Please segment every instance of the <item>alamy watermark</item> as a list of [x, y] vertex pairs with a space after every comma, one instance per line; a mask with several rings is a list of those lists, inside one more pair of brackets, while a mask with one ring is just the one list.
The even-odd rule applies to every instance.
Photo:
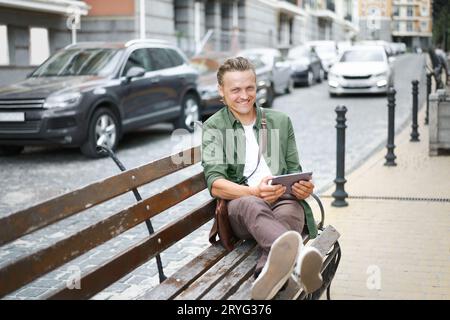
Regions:
[[68, 267], [68, 271], [71, 273], [66, 281], [66, 287], [70, 290], [77, 289], [81, 289], [81, 269], [77, 266], [76, 266], [73, 265]]
[[[178, 129], [173, 132], [171, 138], [172, 146], [172, 161], [176, 164], [191, 164], [196, 162], [200, 159], [192, 159], [191, 154], [187, 152], [180, 152], [180, 150], [188, 150], [190, 146], [201, 145], [203, 146], [202, 152], [203, 162], [208, 165], [216, 165], [245, 164], [246, 139], [244, 130], [240, 128], [236, 129], [203, 129], [202, 133], [196, 132], [192, 135], [186, 130], [182, 129]], [[280, 129], [274, 129], [266, 130], [260, 129], [258, 138], [260, 147], [262, 139], [266, 136], [266, 149], [263, 154], [272, 172], [278, 172], [280, 160]]]
[[369, 290], [381, 290], [381, 270], [379, 266], [375, 265], [370, 265], [367, 269], [365, 273], [369, 275], [366, 281], [366, 285]]

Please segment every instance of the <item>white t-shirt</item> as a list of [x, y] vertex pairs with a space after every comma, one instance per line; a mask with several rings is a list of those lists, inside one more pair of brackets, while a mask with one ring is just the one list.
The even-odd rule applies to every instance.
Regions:
[[[243, 125], [245, 133], [246, 141], [246, 148], [245, 165], [243, 174], [247, 177], [254, 171], [257, 165], [258, 161], [258, 156], [259, 148], [257, 140], [253, 130], [254, 123], [250, 125]], [[261, 155], [260, 163], [256, 171], [250, 178], [247, 182], [249, 186], [254, 186], [258, 185], [263, 178], [272, 174], [265, 160], [263, 155]]]

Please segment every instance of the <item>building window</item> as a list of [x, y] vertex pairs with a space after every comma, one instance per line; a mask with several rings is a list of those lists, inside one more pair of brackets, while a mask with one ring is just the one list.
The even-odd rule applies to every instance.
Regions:
[[407, 15], [408, 17], [412, 17], [413, 15], [413, 8], [412, 6], [408, 6], [407, 9]]
[[0, 25], [0, 65], [9, 65], [9, 50], [7, 32], [7, 27], [4, 25]]
[[422, 21], [421, 24], [421, 31], [424, 32], [428, 31], [428, 22], [426, 21]]
[[394, 21], [394, 30], [396, 31], [400, 31], [400, 24], [397, 20], [395, 23]]
[[39, 65], [46, 60], [49, 56], [49, 43], [48, 30], [44, 28], [30, 28], [30, 65]]
[[427, 16], [429, 15], [428, 11], [428, 7], [426, 5], [422, 5], [424, 6], [421, 6], [421, 16]]
[[413, 23], [410, 21], [408, 21], [407, 24], [407, 30], [408, 32], [412, 32], [413, 30]]
[[399, 16], [399, 7], [398, 6], [394, 6], [393, 9], [393, 15], [395, 16]]

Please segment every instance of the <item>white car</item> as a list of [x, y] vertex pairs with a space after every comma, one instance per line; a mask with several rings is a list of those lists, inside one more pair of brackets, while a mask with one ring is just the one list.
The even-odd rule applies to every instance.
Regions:
[[368, 93], [386, 93], [389, 86], [393, 85], [393, 69], [391, 65], [393, 61], [393, 58], [388, 58], [383, 46], [355, 46], [346, 50], [339, 56], [338, 60], [329, 71], [328, 85], [330, 95], [333, 96], [339, 94]]
[[248, 49], [240, 51], [236, 56], [242, 56], [250, 59], [251, 60], [260, 60], [263, 64], [260, 69], [260, 73], [267, 73], [269, 76], [269, 90], [272, 90], [274, 94], [278, 94], [289, 93], [293, 91], [294, 84], [294, 80], [292, 77], [292, 72], [291, 65], [282, 55], [278, 49], [268, 48], [257, 48], [253, 49]]
[[335, 62], [338, 55], [338, 49], [335, 41], [327, 40], [318, 40], [316, 41], [309, 41], [305, 43], [305, 45], [315, 50], [320, 59], [325, 73], [324, 76], [327, 80], [328, 72], [331, 67]]

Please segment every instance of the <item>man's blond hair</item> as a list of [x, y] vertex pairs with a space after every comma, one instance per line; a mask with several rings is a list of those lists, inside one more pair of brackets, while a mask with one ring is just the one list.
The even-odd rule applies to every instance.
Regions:
[[235, 57], [227, 59], [219, 68], [217, 74], [217, 80], [219, 85], [222, 86], [223, 84], [223, 78], [225, 73], [228, 72], [239, 71], [243, 71], [252, 70], [256, 77], [255, 69], [254, 65], [247, 59], [243, 57], [237, 56], [239, 57]]

